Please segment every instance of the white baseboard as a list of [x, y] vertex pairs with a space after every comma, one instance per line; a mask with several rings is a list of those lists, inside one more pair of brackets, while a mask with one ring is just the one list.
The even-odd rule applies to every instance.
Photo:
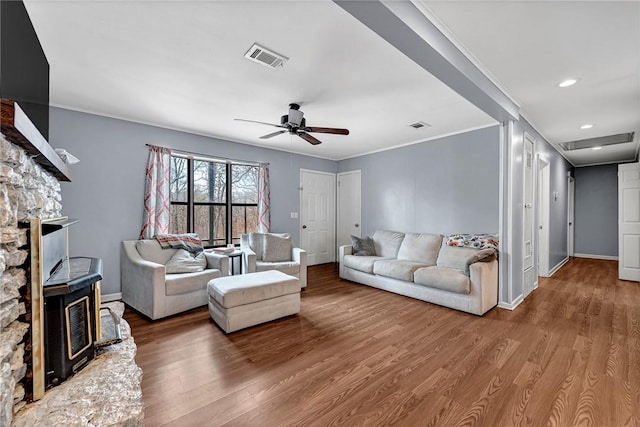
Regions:
[[499, 302], [498, 305], [499, 308], [505, 309], [513, 311], [514, 310], [523, 302], [524, 298], [525, 297], [521, 294], [511, 303]]
[[614, 256], [600, 255], [590, 254], [574, 253], [573, 257], [582, 258], [589, 258], [594, 259], [611, 260], [618, 261], [619, 257], [618, 256]]
[[570, 259], [571, 258], [567, 257], [564, 259], [549, 271], [549, 273], [548, 277], [550, 277], [563, 267]]
[[101, 295], [101, 303], [104, 303], [109, 302], [122, 300], [122, 293], [118, 292], [120, 293], [106, 294]]

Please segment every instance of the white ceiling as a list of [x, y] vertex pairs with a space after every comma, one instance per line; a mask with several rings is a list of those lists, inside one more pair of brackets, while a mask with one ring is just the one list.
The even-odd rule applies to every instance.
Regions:
[[[50, 1], [24, 0], [51, 67], [51, 105], [242, 142], [333, 159], [340, 159], [495, 124], [494, 120], [433, 77], [330, 0], [300, 2], [284, 1]], [[526, 118], [552, 143], [640, 129], [640, 2], [426, 2], [419, 5], [487, 70], [519, 105]], [[233, 121], [238, 118], [277, 123], [290, 102], [300, 102], [309, 126], [350, 128], [350, 136], [315, 134], [324, 143], [314, 147], [299, 138], [284, 134], [264, 141], [257, 138], [276, 129], [266, 126]], [[255, 41], [290, 58], [283, 68], [274, 70], [247, 60], [242, 56]], [[598, 151], [585, 150], [587, 159], [566, 156], [575, 164], [613, 161], [608, 147]], [[577, 86], [561, 90], [554, 85], [569, 75], [582, 78]], [[433, 125], [416, 131], [407, 125], [420, 120]], [[586, 122], [596, 124], [589, 132], [577, 128]], [[639, 135], [630, 150], [637, 150]]]
[[[637, 160], [640, 141], [640, 1], [421, 1], [419, 5], [425, 8], [428, 16], [437, 20], [444, 32], [453, 34], [457, 42], [475, 58], [521, 107], [521, 114], [529, 121], [576, 166]], [[635, 141], [631, 143], [607, 146], [600, 150], [585, 149], [564, 152], [558, 143], [629, 132], [636, 131]], [[556, 86], [560, 81], [571, 77], [580, 78], [578, 84], [564, 89]], [[586, 130], [579, 129], [583, 124], [594, 124], [593, 128]]]

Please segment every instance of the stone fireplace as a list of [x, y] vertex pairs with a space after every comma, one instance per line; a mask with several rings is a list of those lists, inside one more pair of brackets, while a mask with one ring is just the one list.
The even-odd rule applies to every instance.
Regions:
[[0, 425], [8, 425], [12, 418], [12, 414], [26, 404], [28, 398], [25, 394], [30, 388], [27, 362], [30, 357], [29, 329], [30, 315], [26, 310], [29, 303], [27, 288], [29, 269], [27, 242], [27, 230], [20, 224], [36, 219], [47, 219], [61, 216], [62, 212], [60, 184], [57, 179], [35, 162], [25, 150], [7, 140], [4, 135], [0, 133], [0, 327], [0, 400], [3, 404], [0, 408]]
[[[48, 342], [37, 339], [43, 334], [38, 329], [37, 317], [46, 315], [42, 306], [43, 291], [34, 292], [34, 271], [43, 270], [34, 259], [38, 259], [39, 245], [33, 245], [33, 225], [44, 221], [50, 226], [54, 223], [48, 220], [62, 216], [60, 179], [68, 178], [68, 170], [63, 173], [51, 164], [60, 158], [50, 157], [45, 161], [42, 153], [35, 156], [36, 145], [54, 152], [45, 140], [43, 144], [26, 145], [25, 140], [30, 127], [7, 126], [6, 101], [2, 100], [2, 123], [0, 138], [0, 426], [64, 425], [69, 426], [97, 425], [128, 426], [142, 425], [144, 413], [141, 389], [142, 372], [135, 362], [136, 347], [127, 323], [123, 320], [118, 324], [111, 321], [110, 328], [119, 338], [115, 344], [100, 348], [93, 359], [82, 363], [83, 369], [77, 373], [73, 365], [68, 370], [74, 374], [59, 385], [45, 383], [43, 372], [45, 348]], [[96, 335], [89, 340], [111, 343], [98, 331], [105, 330], [105, 315], [96, 309], [100, 306], [99, 287], [94, 302], [96, 311], [93, 323], [104, 326], [95, 328]], [[47, 292], [57, 295], [60, 287], [72, 287], [80, 284], [70, 281], [56, 287], [57, 282], [49, 280]], [[123, 303], [112, 303], [120, 316], [124, 308]], [[106, 312], [106, 325], [110, 323], [110, 313]]]

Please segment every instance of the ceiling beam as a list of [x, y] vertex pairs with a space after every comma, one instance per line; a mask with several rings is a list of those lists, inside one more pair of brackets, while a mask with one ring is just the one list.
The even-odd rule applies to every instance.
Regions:
[[476, 66], [410, 1], [374, 1], [332, 0], [338, 5], [388, 42], [424, 69], [491, 117], [500, 122], [519, 119], [519, 107], [503, 92]]

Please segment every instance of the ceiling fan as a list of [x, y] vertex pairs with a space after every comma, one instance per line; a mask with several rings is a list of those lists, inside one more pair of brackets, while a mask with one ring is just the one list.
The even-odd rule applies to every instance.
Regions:
[[289, 114], [281, 116], [280, 125], [252, 120], [240, 119], [234, 119], [234, 120], [268, 125], [284, 129], [276, 132], [261, 136], [260, 139], [267, 139], [287, 132], [300, 137], [311, 144], [316, 145], [322, 143], [308, 132], [344, 135], [348, 135], [350, 130], [346, 129], [321, 127], [307, 127], [303, 112], [299, 110], [300, 105], [292, 102], [289, 106]]

